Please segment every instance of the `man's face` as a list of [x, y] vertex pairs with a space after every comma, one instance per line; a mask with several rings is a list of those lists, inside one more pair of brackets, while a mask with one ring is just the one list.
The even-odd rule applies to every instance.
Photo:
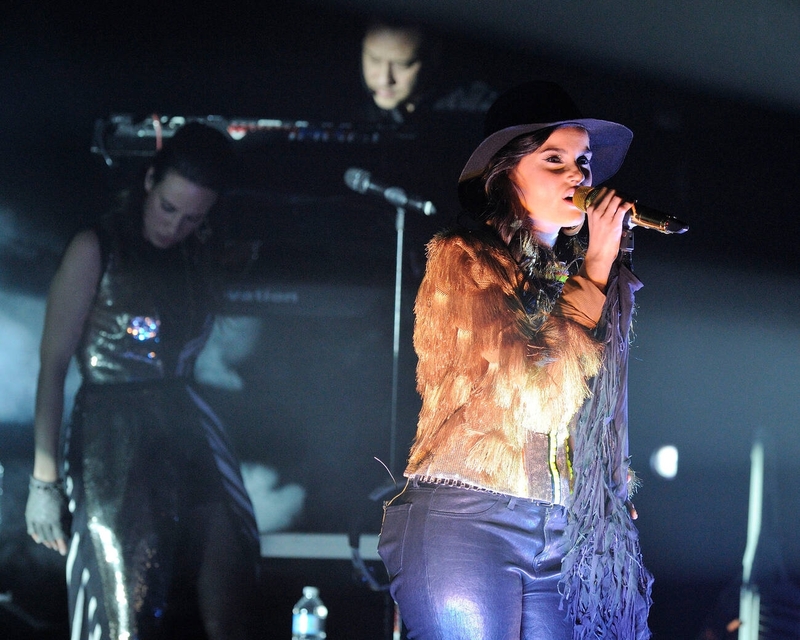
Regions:
[[422, 63], [418, 56], [421, 37], [415, 30], [394, 29], [381, 27], [368, 32], [363, 40], [362, 55], [362, 69], [364, 80], [377, 106], [386, 110], [393, 109], [410, 98], [415, 89]]

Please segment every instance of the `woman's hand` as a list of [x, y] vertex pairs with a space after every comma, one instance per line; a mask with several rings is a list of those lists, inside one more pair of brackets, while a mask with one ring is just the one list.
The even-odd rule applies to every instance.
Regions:
[[25, 512], [27, 531], [34, 541], [59, 552], [62, 556], [67, 554], [67, 534], [70, 516], [67, 506], [67, 501], [62, 482], [43, 482], [31, 476], [29, 486], [29, 495]]
[[605, 289], [611, 267], [619, 252], [625, 215], [634, 203], [624, 198], [614, 190], [606, 187], [601, 187], [592, 203], [587, 209], [587, 219], [589, 230], [589, 242], [583, 268], [586, 276], [601, 290]]

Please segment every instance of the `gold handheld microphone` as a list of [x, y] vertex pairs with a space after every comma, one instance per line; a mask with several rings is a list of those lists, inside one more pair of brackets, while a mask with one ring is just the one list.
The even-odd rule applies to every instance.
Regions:
[[[654, 230], [666, 234], [682, 234], [689, 229], [687, 224], [667, 214], [640, 204], [636, 200], [627, 214], [623, 224], [629, 229], [635, 226]], [[577, 187], [572, 201], [577, 208], [585, 212], [600, 192], [598, 187]]]

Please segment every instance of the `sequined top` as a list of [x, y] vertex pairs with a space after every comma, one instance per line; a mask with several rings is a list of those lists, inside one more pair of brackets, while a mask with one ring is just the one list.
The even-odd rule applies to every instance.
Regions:
[[114, 253], [108, 257], [77, 353], [79, 365], [85, 384], [107, 384], [157, 380], [172, 377], [190, 377], [195, 359], [207, 340], [212, 322], [183, 267], [183, 259], [178, 251], [161, 251], [137, 270], [120, 268], [118, 257]]

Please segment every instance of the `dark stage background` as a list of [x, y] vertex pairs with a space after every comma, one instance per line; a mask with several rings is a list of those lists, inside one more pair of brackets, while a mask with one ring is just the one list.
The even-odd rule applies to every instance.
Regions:
[[[548, 42], [518, 29], [476, 29], [472, 20], [431, 16], [429, 30], [443, 36], [443, 85], [484, 81], [498, 91], [529, 78], [555, 79], [569, 90], [588, 114], [627, 123], [635, 133], [633, 147], [613, 185], [690, 223], [687, 235], [670, 237], [637, 230], [634, 267], [646, 286], [639, 295], [630, 373], [631, 452], [644, 484], [636, 502], [645, 561], [656, 576], [652, 627], [658, 639], [693, 639], [735, 617], [746, 537], [751, 444], [762, 429], [768, 452], [764, 543], [758, 560], [770, 584], [795, 584], [800, 570], [800, 542], [794, 532], [800, 511], [798, 409], [800, 278], [796, 248], [800, 223], [793, 198], [799, 176], [800, 99], [749, 91], [753, 78], [741, 69], [741, 86], [729, 77], [741, 58], [731, 34], [730, 66], [719, 65], [720, 83], [656, 67], [652, 69], [587, 52], [571, 40], [611, 40], [609, 35], [556, 22]], [[242, 182], [228, 204], [236, 239], [261, 241], [261, 256], [249, 272], [232, 284], [230, 306], [199, 369], [206, 394], [231, 428], [265, 532], [312, 534], [378, 533], [381, 504], [369, 495], [390, 482], [382, 461], [398, 476], [415, 426], [414, 356], [411, 346], [411, 303], [424, 266], [424, 243], [453, 216], [456, 178], [480, 129], [476, 119], [405, 140], [330, 142], [269, 137], [242, 140]], [[114, 190], [138, 165], [128, 158], [111, 168], [90, 149], [96, 120], [127, 112], [136, 122], [151, 115], [261, 118], [351, 123], [364, 96], [359, 80], [360, 38], [367, 3], [307, 1], [209, 8], [156, 6], [100, 9], [15, 6], [0, 18], [0, 458], [5, 472], [0, 523], [0, 638], [67, 638], [62, 561], [26, 539], [22, 515], [32, 454], [32, 416], [38, 345], [47, 286], [70, 234], [106, 210]], [[304, 584], [317, 584], [330, 610], [330, 640], [386, 637], [386, 596], [367, 589], [348, 561], [264, 557], [270, 584], [263, 608], [278, 638], [288, 638], [291, 606]], [[406, 216], [396, 427], [392, 426], [392, 349], [396, 232], [392, 206], [348, 190], [341, 177], [351, 165], [372, 171], [376, 178], [434, 200], [441, 211], [428, 219], [410, 210]], [[651, 454], [668, 444], [680, 452], [677, 477], [665, 480], [650, 469]], [[378, 562], [367, 561], [379, 581], [385, 577]], [[742, 50], [754, 44], [741, 36]]]

